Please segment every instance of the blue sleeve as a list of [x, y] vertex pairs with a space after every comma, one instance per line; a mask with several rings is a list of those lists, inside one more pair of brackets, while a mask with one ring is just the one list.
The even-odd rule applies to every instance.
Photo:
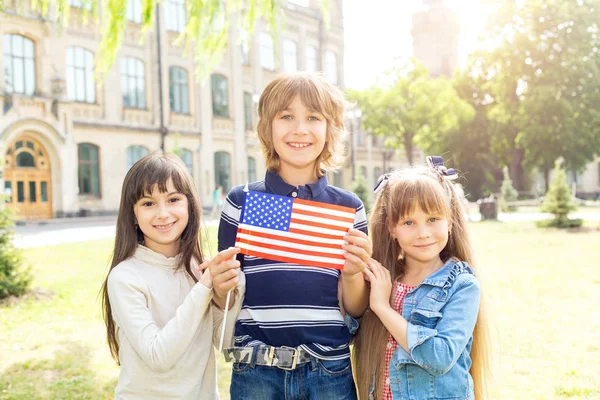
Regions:
[[440, 318], [435, 328], [430, 328], [409, 322], [407, 332], [407, 341], [410, 354], [400, 347], [396, 351], [395, 358], [404, 361], [410, 359], [433, 375], [439, 376], [448, 372], [455, 364], [472, 337], [478, 314], [480, 299], [480, 287], [478, 281], [473, 275], [465, 274], [462, 282], [456, 282], [459, 286], [442, 309], [441, 313], [413, 310], [413, 313], [418, 312], [424, 318]]
[[367, 224], [367, 220], [366, 211], [364, 205], [358, 196], [353, 193], [353, 197], [355, 198], [356, 206], [355, 204], [356, 213], [354, 225], [354, 229], [360, 230], [366, 234], [368, 234]]

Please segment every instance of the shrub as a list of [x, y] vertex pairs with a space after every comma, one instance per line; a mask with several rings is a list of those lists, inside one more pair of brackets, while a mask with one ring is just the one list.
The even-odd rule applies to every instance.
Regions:
[[517, 200], [518, 196], [518, 192], [513, 186], [512, 181], [510, 177], [508, 167], [504, 165], [503, 172], [503, 179], [501, 187], [500, 202], [500, 207], [503, 212], [516, 211], [516, 206], [509, 206], [507, 202], [512, 202]]
[[[569, 220], [568, 214], [578, 208], [572, 198], [571, 191], [566, 181], [566, 175], [561, 166], [561, 161], [556, 161], [554, 172], [550, 187], [543, 200], [541, 210], [554, 215], [554, 219], [548, 222], [549, 226], [561, 228], [581, 226], [581, 222], [577, 223], [576, 220]], [[544, 224], [537, 224], [540, 226]]]
[[365, 207], [365, 211], [368, 213], [370, 209], [369, 196], [369, 191], [366, 185], [365, 179], [362, 174], [358, 174], [358, 175], [350, 190], [356, 194], [360, 198], [363, 203]]
[[21, 257], [21, 252], [13, 246], [13, 233], [12, 228], [14, 225], [13, 215], [10, 209], [4, 206], [0, 206], [0, 300], [12, 296], [20, 296], [25, 293], [31, 283], [32, 277], [30, 268], [24, 267]]

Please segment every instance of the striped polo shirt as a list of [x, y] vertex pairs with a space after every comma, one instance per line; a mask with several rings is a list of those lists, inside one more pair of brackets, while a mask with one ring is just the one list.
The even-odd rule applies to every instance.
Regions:
[[[301, 347], [315, 357], [327, 360], [349, 358], [349, 343], [351, 336], [340, 310], [338, 298], [338, 282], [341, 272], [334, 269], [304, 266], [299, 264], [275, 261], [239, 254], [239, 259], [246, 277], [246, 293], [242, 309], [238, 317], [235, 330], [235, 346], [242, 347], [264, 344], [274, 346]], [[367, 224], [365, 211], [361, 200], [353, 193], [329, 185], [325, 175], [315, 183], [297, 187], [288, 184], [276, 173], [268, 171], [263, 181], [248, 184], [248, 190], [327, 203], [356, 209], [354, 228], [367, 233]], [[221, 216], [218, 237], [218, 251], [234, 246], [245, 197], [244, 186], [232, 188], [226, 199]]]

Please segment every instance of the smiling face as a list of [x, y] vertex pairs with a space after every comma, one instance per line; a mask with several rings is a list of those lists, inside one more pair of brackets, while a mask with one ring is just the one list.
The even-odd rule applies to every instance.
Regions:
[[180, 239], [183, 232], [187, 226], [189, 218], [188, 203], [187, 197], [182, 193], [178, 192], [173, 183], [171, 178], [166, 183], [166, 192], [160, 192], [158, 185], [154, 185], [151, 193], [147, 193], [134, 204], [134, 212], [138, 226], [143, 233], [145, 246], [156, 252], [160, 253], [168, 257], [172, 257], [178, 254], [180, 250]]
[[440, 254], [446, 246], [448, 242], [449, 230], [449, 223], [447, 218], [439, 213], [429, 213], [425, 212], [417, 205], [413, 211], [407, 215], [400, 218], [397, 224], [391, 230], [391, 234], [393, 238], [397, 239], [399, 245], [404, 252], [405, 262], [409, 268], [411, 264], [428, 265], [433, 262], [440, 260]]
[[315, 164], [319, 156], [324, 150], [327, 132], [327, 122], [324, 116], [317, 111], [308, 109], [302, 102], [298, 94], [287, 107], [276, 115], [272, 122], [272, 140], [275, 151], [279, 157], [280, 163], [279, 175], [287, 182], [291, 183], [301, 176], [305, 184], [317, 180]]

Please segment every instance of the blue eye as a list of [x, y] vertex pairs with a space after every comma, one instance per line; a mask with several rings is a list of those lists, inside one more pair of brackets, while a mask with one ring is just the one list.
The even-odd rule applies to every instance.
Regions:
[[283, 119], [287, 120], [292, 119], [292, 116], [290, 115], [284, 115], [280, 118]]
[[434, 221], [435, 223], [438, 219], [435, 217], [431, 217], [430, 219], [429, 217], [429, 222], [433, 223]]
[[406, 221], [405, 220], [404, 225], [408, 226], [412, 226], [413, 222], [411, 221]]
[[314, 121], [320, 121], [320, 118], [316, 116], [311, 116], [310, 115], [309, 120]]

